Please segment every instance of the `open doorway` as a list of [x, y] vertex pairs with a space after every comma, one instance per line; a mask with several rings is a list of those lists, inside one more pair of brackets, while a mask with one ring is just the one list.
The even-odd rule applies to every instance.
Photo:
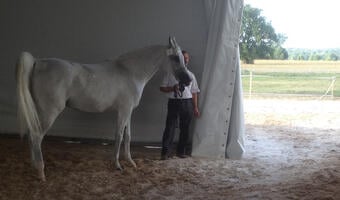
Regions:
[[[339, 82], [340, 74], [340, 43], [333, 41], [340, 32], [339, 28], [332, 25], [335, 19], [333, 10], [338, 2], [330, 1], [321, 4], [315, 1], [273, 1], [245, 0], [246, 7], [253, 13], [243, 16], [254, 16], [257, 12], [261, 13], [257, 17], [265, 20], [264, 24], [278, 31], [283, 41], [278, 41], [279, 47], [285, 50], [286, 55], [274, 55], [278, 50], [273, 50], [273, 54], [258, 52], [250, 63], [246, 58], [241, 65], [243, 85], [246, 129], [246, 145], [248, 150], [244, 158], [253, 160], [261, 175], [267, 174], [261, 184], [272, 185], [273, 194], [267, 194], [262, 197], [271, 197], [284, 198], [291, 197], [312, 199], [326, 198], [335, 199], [340, 180], [340, 159], [339, 155], [340, 149], [340, 86]], [[261, 194], [261, 187], [254, 185], [255, 196]]]

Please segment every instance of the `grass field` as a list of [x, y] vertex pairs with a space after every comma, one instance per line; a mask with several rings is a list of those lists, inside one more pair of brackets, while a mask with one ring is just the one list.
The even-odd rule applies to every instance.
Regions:
[[[333, 89], [333, 93], [334, 97], [340, 97], [340, 62], [328, 61], [293, 61], [263, 60], [256, 60], [254, 64], [241, 64], [243, 86], [243, 90], [245, 94], [249, 93], [250, 83], [250, 72], [252, 72], [252, 87], [251, 94], [272, 94], [305, 95], [311, 95], [320, 96], [324, 95], [329, 88], [334, 78], [336, 79]], [[328, 95], [332, 94], [330, 90]]]

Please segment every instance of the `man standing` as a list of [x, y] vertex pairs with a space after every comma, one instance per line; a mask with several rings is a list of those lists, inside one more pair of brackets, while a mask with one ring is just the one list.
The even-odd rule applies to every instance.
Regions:
[[[180, 86], [178, 82], [173, 75], [168, 73], [164, 78], [159, 90], [167, 94], [168, 100], [166, 126], [163, 134], [162, 145], [161, 159], [165, 160], [169, 158], [173, 141], [175, 134], [175, 130], [177, 123], [178, 118], [180, 131], [179, 139], [176, 152], [176, 155], [181, 158], [185, 158], [188, 153], [185, 148], [187, 144], [189, 136], [189, 128], [192, 116], [199, 117], [200, 113], [198, 107], [198, 99], [197, 95], [200, 91], [194, 74], [188, 70], [190, 75], [192, 79], [191, 83], [187, 86]], [[188, 65], [190, 58], [189, 54], [185, 51], [182, 51], [185, 63], [188, 67]]]

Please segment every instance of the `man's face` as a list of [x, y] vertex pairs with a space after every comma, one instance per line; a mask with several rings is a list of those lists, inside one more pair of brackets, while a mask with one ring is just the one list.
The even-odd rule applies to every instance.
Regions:
[[188, 53], [184, 53], [183, 55], [185, 63], [186, 64], [188, 64], [189, 63], [190, 57]]

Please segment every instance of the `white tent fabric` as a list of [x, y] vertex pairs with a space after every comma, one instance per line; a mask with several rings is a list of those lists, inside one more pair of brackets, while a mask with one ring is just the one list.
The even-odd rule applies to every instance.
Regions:
[[204, 70], [202, 75], [201, 86], [200, 104], [202, 116], [195, 123], [193, 135], [193, 147], [192, 152], [193, 156], [216, 158], [228, 158], [237, 159], [241, 158], [244, 151], [244, 122], [239, 58], [239, 51], [238, 46], [241, 21], [243, 6], [243, 1], [235, 0], [222, 1], [218, 0], [207, 0], [205, 3], [209, 27], [208, 34], [207, 47], [205, 55]]

